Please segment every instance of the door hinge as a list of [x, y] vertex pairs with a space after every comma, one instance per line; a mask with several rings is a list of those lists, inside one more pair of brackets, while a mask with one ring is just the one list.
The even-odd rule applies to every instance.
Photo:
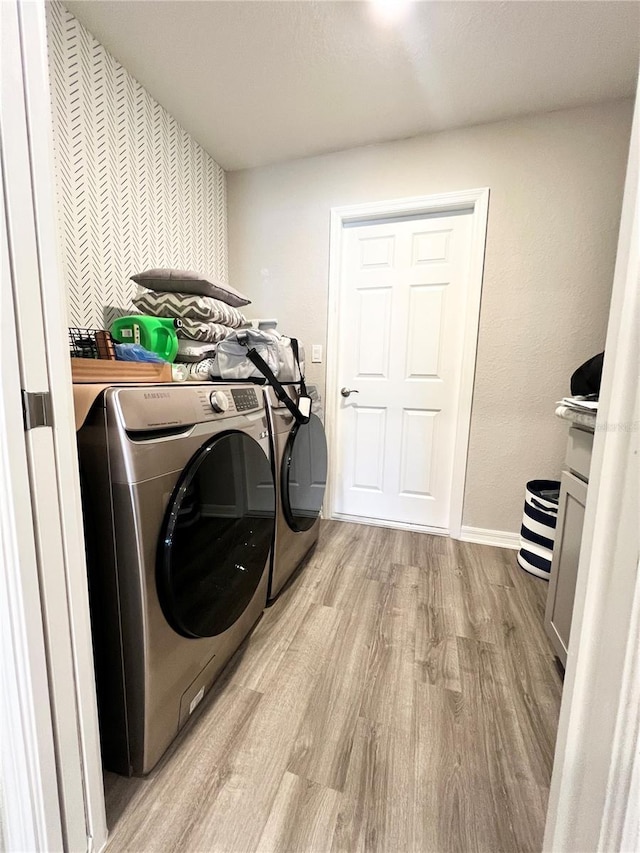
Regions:
[[39, 427], [53, 427], [53, 416], [51, 400], [51, 396], [49, 392], [29, 392], [22, 390], [23, 413], [25, 429], [27, 431]]

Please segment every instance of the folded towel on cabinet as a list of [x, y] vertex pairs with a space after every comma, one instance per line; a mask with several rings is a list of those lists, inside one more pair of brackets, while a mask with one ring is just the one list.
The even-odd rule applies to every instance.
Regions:
[[188, 370], [187, 381], [203, 382], [211, 380], [211, 372], [215, 363], [213, 358], [208, 358], [195, 362], [182, 365]]
[[184, 363], [193, 363], [198, 362], [204, 359], [215, 357], [216, 347], [215, 343], [195, 341], [191, 339], [183, 338], [178, 339], [178, 352], [176, 357], [176, 361]]

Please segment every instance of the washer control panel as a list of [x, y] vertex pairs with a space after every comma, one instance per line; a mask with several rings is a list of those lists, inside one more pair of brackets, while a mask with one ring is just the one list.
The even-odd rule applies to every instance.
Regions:
[[246, 388], [232, 388], [231, 393], [235, 406], [238, 412], [243, 412], [252, 410], [256, 408], [260, 405], [255, 389], [251, 387]]
[[203, 385], [191, 386], [196, 393], [200, 406], [200, 416], [198, 420], [203, 421], [209, 421], [213, 419], [217, 416], [227, 416], [235, 414], [235, 409], [231, 395], [230, 389], [224, 388], [207, 387]]
[[226, 412], [229, 408], [230, 402], [226, 394], [221, 391], [212, 391], [209, 398], [210, 404], [213, 411], [219, 413]]
[[254, 387], [244, 387], [207, 384], [174, 383], [162, 385], [110, 389], [105, 393], [116, 399], [122, 424], [125, 429], [133, 431], [160, 429], [198, 424], [264, 410], [262, 392], [257, 393]]

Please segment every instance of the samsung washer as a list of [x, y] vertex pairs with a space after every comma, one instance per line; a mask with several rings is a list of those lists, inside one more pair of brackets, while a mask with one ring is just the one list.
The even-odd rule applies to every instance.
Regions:
[[[312, 414], [307, 424], [298, 424], [286, 406], [279, 400], [271, 387], [265, 387], [264, 392], [269, 416], [277, 500], [276, 524], [269, 589], [269, 600], [275, 597], [318, 540], [321, 510], [324, 497], [327, 474], [327, 443], [323, 425], [317, 415]], [[284, 388], [293, 401], [297, 403], [299, 390], [296, 384], [284, 384]]]
[[275, 492], [269, 453], [268, 426], [261, 389], [208, 385], [183, 385], [109, 388], [95, 404], [78, 436], [81, 466], [103, 762], [106, 768], [125, 774], [144, 775], [150, 771], [199, 704], [216, 677], [263, 612], [267, 597], [270, 557], [275, 521]]

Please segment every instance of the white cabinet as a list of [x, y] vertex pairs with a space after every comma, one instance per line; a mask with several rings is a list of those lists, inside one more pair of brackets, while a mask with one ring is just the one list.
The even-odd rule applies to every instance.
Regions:
[[585, 509], [593, 436], [591, 432], [574, 427], [570, 429], [565, 469], [562, 474], [557, 525], [545, 617], [545, 627], [558, 658], [565, 665], [570, 634]]

